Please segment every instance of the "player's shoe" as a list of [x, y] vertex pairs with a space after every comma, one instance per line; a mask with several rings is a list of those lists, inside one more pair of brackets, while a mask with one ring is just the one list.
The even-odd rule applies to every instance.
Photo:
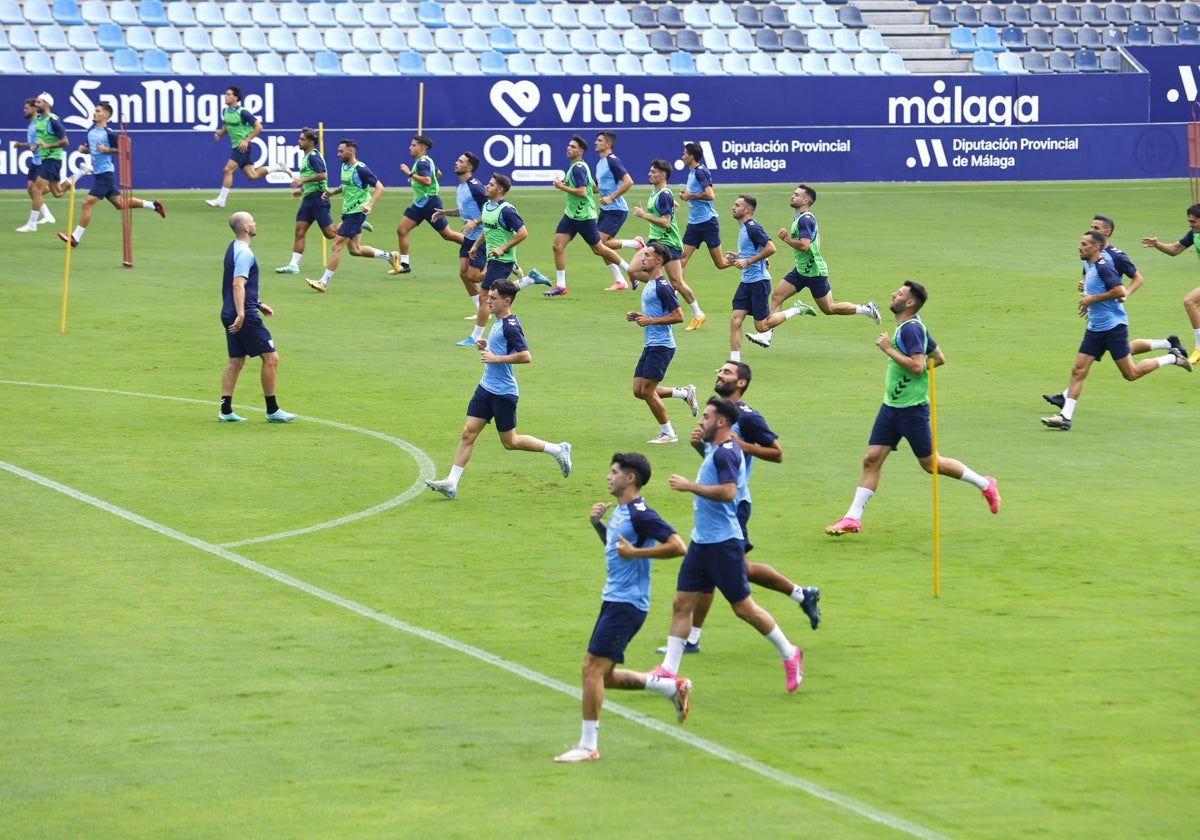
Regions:
[[44, 206], [42, 215], [39, 220], [38, 224], [54, 224], [57, 220]]
[[646, 244], [644, 238], [639, 235], [633, 238], [634, 245], [639, 251], [645, 248]]
[[[697, 654], [701, 652], [700, 644], [687, 641], [684, 646], [683, 653], [686, 654]], [[656, 653], [661, 654], [665, 654], [667, 651], [667, 646], [664, 645], [656, 649]]]
[[1172, 348], [1171, 353], [1175, 358], [1175, 364], [1183, 368], [1188, 372], [1192, 372], [1193, 366], [1189, 359], [1185, 354], [1183, 350], [1178, 348]]
[[448, 481], [429, 480], [425, 480], [426, 486], [431, 490], [439, 493], [449, 499], [454, 499], [457, 494], [456, 487]]
[[816, 587], [802, 587], [802, 599], [799, 603], [799, 607], [806, 615], [809, 619], [811, 628], [817, 630], [821, 619], [821, 615], [818, 603], [820, 599], [820, 590]]
[[[79, 166], [80, 174], [93, 174], [94, 170], [91, 163], [84, 161]], [[65, 179], [59, 182], [61, 184], [67, 184], [69, 187], [69, 180]]]
[[683, 724], [686, 720], [690, 712], [690, 695], [692, 687], [691, 681], [687, 679], [676, 679], [676, 685], [677, 691], [675, 695], [669, 698], [676, 712], [677, 722]]
[[650, 444], [670, 444], [678, 442], [678, 438], [677, 435], [662, 432], [660, 435], [646, 442]]
[[363, 232], [373, 232], [374, 229], [370, 222], [364, 220], [362, 227]]
[[659, 665], [649, 672], [649, 675], [672, 680], [678, 679], [678, 675], [667, 670], [661, 665]]
[[1189, 363], [1193, 365], [1193, 366], [1200, 365], [1200, 347], [1198, 347], [1189, 355], [1188, 359]]
[[696, 385], [690, 384], [685, 387], [687, 392], [684, 398], [694, 418], [699, 412], [699, 406], [697, 398]]
[[306, 278], [305, 281], [310, 287], [316, 291], [323, 293], [326, 291], [326, 283]]
[[72, 236], [69, 237], [66, 233], [60, 231], [56, 233], [60, 240], [64, 242], [70, 242], [71, 247], [73, 248], [78, 246], [79, 242]]
[[746, 340], [763, 348], [770, 348], [773, 336], [773, 329], [762, 333], [745, 333]]
[[576, 745], [565, 752], [553, 758], [556, 763], [579, 763], [589, 761], [598, 760], [600, 757], [598, 750], [591, 750], [581, 745]]
[[1071, 420], [1066, 418], [1061, 413], [1053, 416], [1041, 418], [1041, 423], [1050, 428], [1065, 431], [1069, 431], [1071, 427]]
[[280, 409], [266, 415], [267, 421], [271, 423], [289, 423], [298, 418], [296, 414], [287, 412]]
[[817, 317], [817, 309], [805, 303], [797, 301], [792, 304], [792, 308], [797, 309], [800, 315]]
[[539, 285], [551, 286], [554, 284], [539, 271], [535, 268], [531, 268], [527, 275], [534, 284]]
[[983, 498], [987, 501], [990, 510], [992, 514], [998, 514], [1001, 506], [1001, 497], [998, 491], [996, 479], [990, 476], [985, 476], [988, 485], [981, 491]]
[[603, 291], [623, 291], [630, 290], [630, 286], [623, 281], [615, 281]]
[[794, 655], [783, 663], [786, 677], [786, 688], [789, 693], [796, 691], [803, 680], [803, 670], [802, 666], [803, 654], [800, 648], [796, 646]]
[[1043, 394], [1043, 399], [1049, 403], [1060, 409], [1065, 408], [1065, 398], [1063, 394], [1060, 393], [1056, 394]]
[[570, 443], [566, 442], [560, 443], [561, 450], [559, 454], [554, 456], [560, 468], [563, 477], [566, 478], [570, 476], [572, 469], [571, 451], [572, 447]]
[[843, 517], [834, 524], [826, 527], [825, 532], [830, 535], [835, 536], [840, 536], [847, 533], [857, 533], [861, 532], [861, 520], [848, 517]]
[[692, 331], [699, 330], [708, 319], [705, 315], [701, 314], [701, 315], [693, 317], [685, 329], [687, 331]]
[[219, 199], [210, 199], [204, 201], [208, 206], [216, 208], [221, 208], [225, 207], [225, 202]]
[[153, 208], [156, 213], [161, 217], [165, 219], [166, 215], [164, 206], [161, 201], [155, 200], [153, 203]]
[[27, 224], [22, 226], [15, 229], [15, 232], [25, 233], [36, 232], [37, 228], [36, 225], [31, 225]]
[[475, 338], [469, 336], [458, 342], [457, 341], [455, 346], [464, 347], [476, 347]]
[[411, 266], [401, 263], [399, 252], [392, 250], [389, 254], [389, 260], [392, 267], [387, 273], [393, 276], [403, 274], [411, 273]]
[[228, 414], [218, 412], [218, 421], [226, 423], [235, 423], [246, 422], [246, 419], [232, 412]]
[[[868, 309], [866, 315], [870, 318], [877, 324], [881, 324], [881, 315], [875, 302], [870, 301], [865, 305]], [[810, 314], [816, 314], [815, 311]]]
[[289, 264], [275, 269], [275, 273], [289, 275], [299, 273], [299, 267], [289, 263]]
[[567, 296], [569, 290], [564, 286], [555, 286], [548, 291], [543, 293], [544, 296], [549, 298], [563, 296]]
[[1179, 339], [1178, 335], [1173, 334], [1166, 337], [1171, 350], [1178, 349], [1186, 355], [1186, 351]]

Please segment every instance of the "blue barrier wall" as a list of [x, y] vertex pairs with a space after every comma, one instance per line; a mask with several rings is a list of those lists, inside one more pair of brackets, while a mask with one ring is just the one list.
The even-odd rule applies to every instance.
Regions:
[[[503, 170], [518, 183], [547, 183], [566, 162], [564, 147], [574, 132], [591, 141], [602, 128], [618, 132], [617, 152], [640, 184], [653, 156], [677, 161], [684, 141], [701, 142], [714, 177], [727, 182], [1126, 179], [1185, 176], [1187, 168], [1183, 126], [1200, 91], [1200, 49], [1176, 47], [1132, 50], [1148, 73], [1046, 76], [934, 76], [798, 79], [668, 77], [500, 79], [489, 77], [355, 79], [351, 87], [337, 77], [242, 79], [246, 107], [262, 119], [265, 131], [254, 141], [258, 163], [279, 159], [297, 163], [296, 130], [324, 121], [328, 159], [339, 137], [353, 136], [360, 142], [360, 155], [389, 185], [406, 183], [399, 171], [421, 107], [424, 131], [436, 141], [432, 154], [446, 173], [457, 154], [469, 148], [481, 157], [483, 174]], [[135, 183], [139, 188], [213, 188], [230, 149], [226, 138], [214, 143], [226, 81], [212, 77], [24, 77], [0, 78], [4, 101], [13, 103], [50, 91], [75, 146], [82, 141], [96, 102], [109, 102], [134, 139]], [[23, 188], [26, 152], [12, 147], [25, 133], [15, 107], [3, 130], [6, 139], [0, 155], [0, 188]], [[75, 152], [69, 160], [73, 171], [85, 157]]]

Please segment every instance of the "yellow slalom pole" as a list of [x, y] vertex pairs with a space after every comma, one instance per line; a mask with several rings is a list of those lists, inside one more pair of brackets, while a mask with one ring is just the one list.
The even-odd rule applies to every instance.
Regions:
[[423, 134], [423, 117], [424, 95], [424, 83], [420, 81], [419, 85], [418, 108], [418, 117], [417, 134]]
[[[318, 123], [318, 141], [319, 151], [323, 161], [325, 158], [325, 153], [324, 136], [323, 121]], [[328, 262], [327, 251], [327, 241], [322, 233], [321, 239], [322, 253], [322, 266], [326, 266]]]
[[66, 325], [71, 255], [72, 249], [70, 240], [74, 230], [74, 218], [75, 180], [73, 176], [70, 182], [68, 221], [67, 227], [68, 238], [65, 244], [66, 250], [64, 268], [64, 278], [62, 304], [60, 324], [60, 333], [65, 333]]
[[931, 435], [933, 451], [932, 464], [933, 536], [933, 590], [935, 598], [940, 597], [940, 550], [939, 537], [940, 527], [939, 504], [938, 462], [936, 407], [935, 362], [933, 358], [928, 357]]

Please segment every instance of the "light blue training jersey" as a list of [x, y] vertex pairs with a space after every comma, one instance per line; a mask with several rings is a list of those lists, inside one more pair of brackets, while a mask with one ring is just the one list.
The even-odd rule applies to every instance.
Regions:
[[[487, 339], [488, 348], [494, 355], [502, 356], [520, 352], [528, 349], [520, 323], [515, 315], [510, 314], [507, 318], [496, 320]], [[519, 396], [519, 390], [511, 362], [502, 364], [486, 364], [479, 384], [492, 394]]]
[[[758, 254], [770, 240], [769, 236], [759, 223], [755, 219], [751, 218], [740, 224], [738, 235], [738, 258], [751, 258]], [[755, 283], [769, 278], [766, 268], [765, 261], [758, 261], [747, 266], [742, 272], [741, 283]]]
[[[737, 501], [719, 502], [710, 500], [693, 493], [694, 527], [690, 536], [694, 543], [715, 543], [735, 539], [742, 540], [742, 530], [736, 514]], [[703, 460], [695, 482], [701, 485], [713, 485], [734, 483], [741, 489], [747, 482], [744, 459], [739, 445], [732, 438], [717, 446], [710, 446]]]
[[602, 596], [603, 601], [629, 603], [644, 611], [649, 611], [651, 582], [650, 577], [652, 559], [623, 559], [617, 555], [617, 538], [622, 536], [635, 547], [647, 547], [664, 542], [676, 531], [639, 497], [626, 505], [616, 505], [607, 524], [605, 555], [607, 577]]
[[[1099, 295], [1117, 286], [1122, 285], [1120, 276], [1108, 260], [1103, 257], [1095, 263], [1084, 263], [1084, 292], [1088, 295]], [[1088, 307], [1087, 316], [1087, 329], [1093, 331], [1105, 331], [1121, 324], [1128, 325], [1128, 318], [1123, 304], [1117, 299], [1096, 303]]]
[[[657, 318], [665, 316], [679, 308], [678, 300], [674, 290], [667, 279], [660, 277], [644, 283], [641, 294], [641, 310], [644, 315]], [[644, 327], [644, 346], [662, 346], [672, 348], [676, 347], [671, 324], [657, 324]]]
[[[688, 225], [704, 222], [718, 217], [712, 201], [703, 199], [694, 198], [689, 201]], [[702, 164], [689, 171], [686, 184], [686, 188], [689, 193], [701, 193], [708, 187], [713, 185], [710, 173], [707, 167]]]

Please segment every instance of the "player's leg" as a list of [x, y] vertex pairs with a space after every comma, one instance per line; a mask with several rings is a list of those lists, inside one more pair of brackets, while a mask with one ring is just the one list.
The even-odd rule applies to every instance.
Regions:
[[224, 195], [218, 199], [223, 203], [233, 183], [233, 174], [239, 169], [238, 161], [230, 157], [225, 164], [222, 175], [222, 190]]
[[690, 305], [694, 317], [703, 317], [703, 312], [699, 308], [696, 296], [684, 279], [683, 264], [681, 258], [673, 258], [664, 265], [664, 272], [675, 291]]
[[1189, 357], [1189, 362], [1194, 365], [1200, 365], [1200, 286], [1185, 294], [1183, 301], [1184, 308], [1194, 333], [1194, 350]]
[[889, 455], [896, 447], [903, 436], [898, 409], [883, 405], [879, 410], [869, 440], [867, 452], [863, 459], [862, 470], [851, 504], [842, 518], [825, 529], [826, 533], [834, 536], [861, 531], [861, 520], [866, 505], [877, 490], [883, 465]]
[[419, 209], [411, 206], [405, 210], [396, 230], [398, 241], [398, 249], [401, 267], [400, 272], [405, 273], [411, 270], [409, 266], [410, 244], [410, 232], [420, 224]]
[[740, 361], [740, 354], [743, 336], [742, 330], [745, 319], [749, 313], [747, 309], [735, 309], [731, 312], [730, 325], [730, 349], [731, 353], [730, 358], [735, 361]]
[[548, 442], [529, 435], [524, 435], [516, 433], [516, 417], [517, 397], [513, 395], [490, 395], [496, 429], [502, 445], [507, 450], [515, 450], [545, 453], [554, 458], [558, 464], [564, 478], [569, 477], [572, 468], [571, 455], [571, 445], [565, 441], [557, 444]]
[[233, 413], [231, 402], [238, 378], [246, 360], [246, 355], [232, 355], [242, 351], [235, 349], [236, 342], [235, 338], [227, 334], [227, 342], [230, 346], [230, 355], [222, 375], [220, 413], [219, 418], [226, 422], [240, 422], [244, 419]]

